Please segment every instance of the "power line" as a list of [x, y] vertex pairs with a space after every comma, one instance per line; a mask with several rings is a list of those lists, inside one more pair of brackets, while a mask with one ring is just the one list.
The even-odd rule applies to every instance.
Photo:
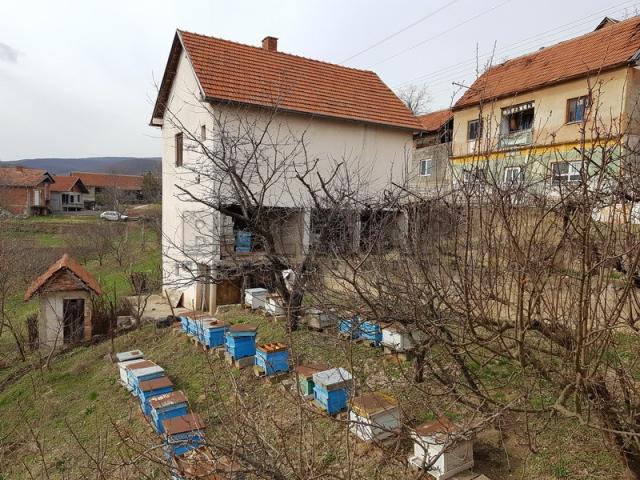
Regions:
[[479, 13], [435, 35], [409, 47], [376, 63], [372, 64], [367, 68], [372, 68], [380, 64], [397, 57], [422, 45], [440, 37], [458, 28], [505, 5], [513, 0], [505, 0], [505, 1]]
[[377, 42], [368, 47], [341, 61], [340, 64], [343, 64], [380, 45], [424, 21], [440, 12], [445, 9], [456, 3], [461, 0], [454, 0], [450, 2], [415, 21], [399, 30], [391, 34]]
[[[468, 65], [479, 58], [483, 58], [500, 53], [501, 54], [509, 52], [526, 45], [532, 44], [540, 40], [547, 38], [554, 37], [563, 32], [574, 30], [585, 24], [590, 23], [594, 17], [614, 11], [624, 5], [628, 5], [625, 8], [631, 7], [636, 0], [628, 0], [617, 5], [598, 11], [574, 21], [526, 38], [495, 51], [487, 52], [477, 57], [474, 57], [458, 63], [442, 68], [414, 78], [397, 85], [396, 88], [420, 80], [427, 81], [434, 78], [440, 78], [442, 73], [449, 72], [452, 74], [459, 72], [465, 72], [471, 70]], [[465, 68], [460, 69], [461, 66]]]

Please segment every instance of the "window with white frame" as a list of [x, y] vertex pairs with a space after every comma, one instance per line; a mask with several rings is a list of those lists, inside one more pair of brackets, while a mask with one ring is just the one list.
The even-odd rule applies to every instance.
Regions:
[[431, 176], [432, 174], [433, 163], [432, 159], [422, 159], [420, 163], [420, 176]]
[[560, 185], [578, 182], [581, 180], [581, 175], [582, 161], [576, 161], [574, 162], [560, 162], [552, 164], [552, 183], [555, 185]]
[[202, 125], [201, 128], [201, 141], [206, 141], [207, 137], [206, 130], [206, 125]]
[[516, 185], [522, 182], [524, 178], [524, 172], [520, 166], [512, 166], [504, 168], [504, 185]]
[[469, 185], [475, 185], [484, 183], [486, 180], [486, 173], [484, 168], [472, 167], [463, 170], [463, 175], [462, 180], [464, 184]]

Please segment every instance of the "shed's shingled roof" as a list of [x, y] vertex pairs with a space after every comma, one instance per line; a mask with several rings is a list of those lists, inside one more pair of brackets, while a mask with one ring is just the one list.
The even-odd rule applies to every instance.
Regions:
[[184, 46], [206, 98], [211, 101], [219, 101], [267, 107], [276, 107], [284, 111], [290, 111], [411, 129], [419, 129], [420, 125], [411, 112], [374, 72], [355, 69], [298, 56], [198, 34], [177, 30], [152, 118], [162, 118], [181, 49]]
[[100, 286], [96, 279], [83, 267], [67, 254], [65, 253], [60, 259], [50, 266], [48, 270], [34, 280], [25, 293], [24, 299], [27, 301], [52, 279], [58, 272], [66, 271], [72, 274], [97, 295], [101, 295], [102, 291]]
[[493, 67], [479, 77], [458, 101], [453, 109], [459, 109], [475, 105], [482, 101], [508, 97], [562, 82], [595, 74], [600, 71], [608, 70], [630, 64], [640, 49], [640, 15], [624, 21], [610, 24], [597, 30], [514, 59]]
[[53, 179], [51, 176], [46, 170], [21, 167], [17, 166], [18, 167], [0, 167], [0, 186], [30, 187], [34, 187], [47, 180], [53, 183]]

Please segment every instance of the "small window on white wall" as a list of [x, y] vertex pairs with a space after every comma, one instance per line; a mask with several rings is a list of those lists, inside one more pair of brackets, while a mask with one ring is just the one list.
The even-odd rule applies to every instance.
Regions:
[[432, 174], [432, 169], [433, 163], [432, 159], [424, 159], [426, 160], [421, 160], [420, 165], [420, 176], [431, 176]]
[[207, 139], [206, 136], [207, 135], [206, 131], [206, 127], [207, 126], [203, 125], [201, 127], [201, 141], [205, 141]]

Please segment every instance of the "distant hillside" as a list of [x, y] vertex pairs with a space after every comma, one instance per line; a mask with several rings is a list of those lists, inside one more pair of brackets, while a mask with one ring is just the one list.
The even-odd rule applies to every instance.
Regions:
[[52, 174], [66, 174], [72, 171], [80, 171], [104, 173], [134, 174], [142, 174], [149, 171], [159, 172], [161, 168], [161, 159], [158, 157], [146, 157], [142, 158], [132, 157], [91, 157], [87, 158], [49, 158], [27, 159], [15, 161], [0, 162], [0, 166], [20, 165], [25, 167], [45, 169]]

